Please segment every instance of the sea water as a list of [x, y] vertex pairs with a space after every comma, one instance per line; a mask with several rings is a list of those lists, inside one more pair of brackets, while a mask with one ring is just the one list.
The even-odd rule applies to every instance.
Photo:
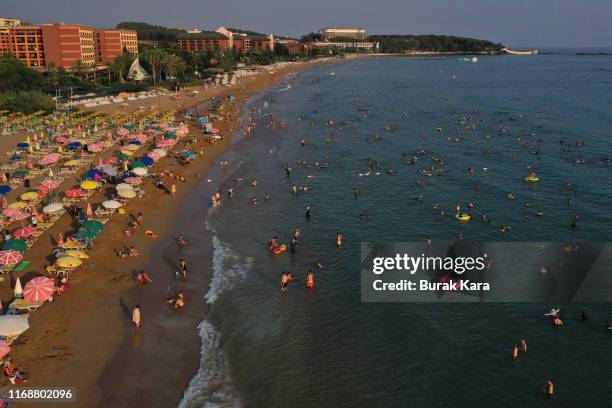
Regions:
[[[209, 212], [206, 222], [213, 241], [212, 280], [204, 301], [212, 304], [211, 314], [199, 327], [202, 341], [201, 367], [185, 393], [181, 406], [310, 407], [436, 407], [459, 406], [482, 407], [603, 406], [612, 388], [612, 337], [602, 327], [611, 314], [608, 305], [561, 306], [567, 325], [557, 330], [542, 316], [552, 305], [534, 304], [368, 304], [360, 302], [360, 243], [404, 241], [606, 241], [612, 232], [612, 186], [608, 161], [612, 123], [612, 56], [579, 56], [567, 52], [536, 56], [482, 56], [477, 63], [460, 62], [455, 58], [373, 58], [323, 65], [300, 73], [249, 103], [257, 123], [256, 131], [233, 145], [230, 167], [221, 171], [223, 203]], [[288, 246], [295, 226], [302, 231], [296, 254], [270, 255], [266, 244], [273, 235]], [[474, 203], [472, 222], [461, 224], [452, 218], [456, 204], [467, 210], [468, 201]], [[511, 359], [512, 346], [525, 337], [530, 348], [517, 362]], [[279, 292], [281, 272], [290, 270], [295, 278], [285, 296]], [[540, 390], [548, 377], [557, 385], [554, 401], [546, 400]], [[424, 173], [437, 165], [431, 158], [443, 158], [445, 174], [428, 177]], [[304, 278], [309, 269], [315, 271], [315, 289], [307, 292]], [[534, 169], [541, 179], [537, 184], [525, 184], [524, 177]], [[585, 324], [578, 321], [580, 310], [587, 310], [592, 320]], [[335, 233], [342, 232], [345, 242], [341, 250], [335, 246]], [[293, 185], [309, 187], [307, 193], [292, 194]], [[368, 174], [368, 160], [377, 160], [381, 165]], [[236, 194], [230, 201], [224, 194], [231, 186]], [[510, 233], [500, 233], [499, 226], [512, 225]], [[305, 219], [305, 206], [312, 208], [312, 219]], [[323, 263], [323, 270], [316, 271], [315, 262]], [[484, 212], [492, 222], [479, 219]], [[284, 165], [293, 168], [289, 178]], [[577, 215], [576, 229], [570, 226]]]

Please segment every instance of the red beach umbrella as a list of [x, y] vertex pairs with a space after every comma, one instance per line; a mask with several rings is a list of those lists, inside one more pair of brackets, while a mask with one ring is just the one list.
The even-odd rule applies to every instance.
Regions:
[[24, 227], [18, 229], [13, 232], [13, 235], [15, 238], [19, 238], [31, 236], [33, 234], [37, 231], [37, 227]]
[[85, 195], [85, 192], [81, 189], [71, 189], [66, 191], [65, 192], [65, 196], [69, 198], [76, 198], [81, 197]]
[[51, 279], [43, 276], [39, 276], [34, 278], [26, 283], [23, 292], [24, 300], [31, 302], [43, 302], [49, 299], [53, 295], [55, 288], [54, 281]]

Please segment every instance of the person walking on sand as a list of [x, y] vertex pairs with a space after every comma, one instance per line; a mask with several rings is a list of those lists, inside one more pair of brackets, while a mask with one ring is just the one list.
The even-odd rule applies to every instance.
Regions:
[[136, 305], [133, 310], [132, 315], [132, 321], [137, 329], [141, 327], [141, 314], [139, 305]]
[[180, 259], [179, 263], [180, 263], [181, 272], [184, 278], [188, 277], [187, 276], [187, 264], [184, 259]]
[[136, 279], [137, 283], [137, 286], [142, 290], [146, 284], [150, 283], [152, 281], [148, 274], [143, 271], [140, 271]]
[[171, 194], [173, 198], [175, 197], [176, 193], [176, 184], [173, 183], [171, 186]]

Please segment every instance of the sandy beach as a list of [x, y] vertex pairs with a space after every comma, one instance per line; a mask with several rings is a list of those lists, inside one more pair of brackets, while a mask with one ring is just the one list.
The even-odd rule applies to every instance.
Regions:
[[[133, 102], [119, 109], [126, 112], [136, 111], [142, 105], [163, 111], [187, 109], [215, 97], [223, 98], [226, 107], [224, 120], [214, 124], [226, 138], [214, 145], [202, 140], [189, 147], [195, 150], [204, 149], [204, 154], [188, 167], [168, 158], [156, 165], [160, 169], [166, 169], [184, 177], [187, 181], [178, 183], [176, 198], [154, 187], [152, 180], [144, 184], [148, 199], [131, 201], [126, 208], [128, 214], [142, 213], [144, 222], [138, 233], [127, 239], [122, 232], [130, 220], [129, 215], [115, 215], [107, 224], [89, 253], [90, 259], [71, 276], [69, 292], [31, 314], [30, 327], [13, 345], [12, 358], [19, 367], [29, 373], [28, 387], [45, 386], [76, 387], [78, 406], [138, 406], [159, 407], [176, 406], [183, 392], [199, 365], [200, 340], [196, 326], [207, 313], [202, 297], [209, 283], [208, 259], [189, 259], [189, 246], [179, 252], [172, 233], [183, 230], [187, 236], [190, 217], [205, 213], [209, 205], [209, 196], [196, 187], [206, 182], [206, 173], [231, 145], [230, 135], [241, 128], [245, 101], [250, 97], [274, 85], [288, 74], [309, 67], [312, 63], [290, 65], [241, 79], [237, 86], [207, 89], [194, 96], [191, 89], [183, 90], [179, 100], [163, 97]], [[70, 229], [71, 218], [66, 214], [47, 231], [25, 255], [32, 262], [24, 271], [8, 275], [1, 292], [3, 301], [11, 300], [13, 280], [43, 273], [45, 266], [52, 262], [51, 252], [57, 235]], [[163, 302], [171, 290], [184, 290], [188, 303], [184, 310], [177, 312]], [[186, 258], [192, 272], [186, 280], [179, 281], [173, 276], [181, 257]], [[136, 289], [135, 276], [140, 270], [146, 270], [153, 280], [143, 291]], [[144, 326], [137, 331], [131, 323], [131, 310], [137, 303], [141, 306]], [[113, 250], [125, 245], [137, 247], [139, 257], [118, 258]], [[2, 149], [9, 152], [25, 135], [2, 138]], [[158, 235], [157, 240], [144, 237], [143, 230], [154, 230]], [[106, 106], [100, 109], [108, 113], [117, 110], [118, 106]], [[198, 250], [205, 250], [210, 242], [197, 242]], [[191, 126], [191, 135], [201, 134], [198, 126]], [[230, 93], [235, 94], [237, 100], [229, 102], [226, 97]], [[65, 184], [75, 184], [77, 180], [69, 179]]]

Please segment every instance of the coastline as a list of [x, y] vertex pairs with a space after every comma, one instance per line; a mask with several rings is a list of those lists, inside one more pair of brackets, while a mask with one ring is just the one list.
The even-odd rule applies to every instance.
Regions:
[[[160, 237], [152, 241], [139, 234], [124, 240], [122, 232], [128, 217], [116, 218], [107, 225], [98, 242], [90, 252], [90, 263], [98, 266], [94, 269], [81, 268], [73, 275], [70, 292], [30, 316], [30, 328], [15, 344], [12, 355], [16, 362], [30, 373], [29, 387], [49, 385], [77, 387], [77, 401], [88, 406], [104, 406], [120, 402], [122, 406], [160, 406], [177, 405], [199, 365], [200, 338], [196, 326], [206, 316], [207, 306], [202, 299], [210, 281], [209, 260], [188, 260], [189, 245], [180, 255], [170, 233], [180, 227], [188, 239], [189, 218], [207, 212], [209, 193], [200, 187], [216, 160], [231, 147], [233, 133], [241, 128], [242, 114], [247, 99], [275, 85], [289, 74], [330, 60], [293, 64], [246, 78], [235, 87], [213, 89], [216, 95], [224, 100], [229, 93], [236, 94], [236, 100], [230, 104], [231, 117], [221, 123], [215, 123], [226, 137], [215, 145], [206, 144], [204, 157], [198, 159], [191, 167], [182, 167], [175, 163], [162, 166], [184, 176], [188, 181], [179, 184], [176, 198], [160, 192], [151, 185], [146, 186], [150, 199], [131, 204], [127, 209], [129, 213], [143, 212], [145, 229], [153, 229]], [[174, 279], [175, 264], [183, 254], [190, 263], [192, 273], [182, 287], [188, 300], [188, 307], [179, 314], [163, 302]], [[136, 258], [121, 259], [115, 256], [113, 248], [126, 244], [136, 246], [141, 254]], [[142, 293], [135, 289], [134, 274], [144, 268], [154, 280]], [[143, 309], [143, 328], [136, 332], [131, 323], [128, 313], [138, 301]], [[40, 255], [36, 259], [45, 263], [50, 243], [45, 242], [42, 248], [33, 247], [30, 253]], [[188, 109], [202, 102], [198, 100], [179, 108]], [[197, 247], [210, 246], [210, 239]], [[66, 229], [66, 220], [56, 227]]]

